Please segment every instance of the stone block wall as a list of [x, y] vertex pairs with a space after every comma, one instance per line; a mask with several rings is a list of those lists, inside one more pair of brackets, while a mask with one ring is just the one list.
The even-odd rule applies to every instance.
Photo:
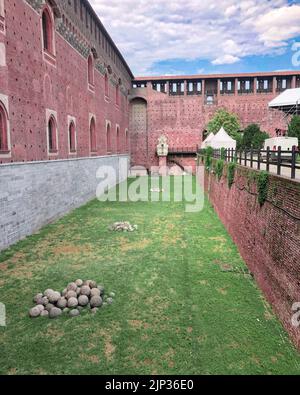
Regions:
[[[102, 181], [96, 178], [96, 173], [100, 166], [111, 166], [116, 170], [118, 183], [124, 181], [128, 175], [128, 169], [129, 157], [125, 155], [118, 155], [101, 157], [48, 161], [0, 165], [0, 250], [6, 248], [26, 236], [30, 235], [44, 226], [85, 203], [96, 196], [96, 187]], [[110, 188], [116, 185], [114, 178], [108, 178]]]

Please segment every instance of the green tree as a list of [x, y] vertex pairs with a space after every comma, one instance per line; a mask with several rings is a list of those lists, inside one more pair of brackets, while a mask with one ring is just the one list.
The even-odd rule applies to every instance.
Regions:
[[238, 133], [240, 129], [240, 124], [239, 119], [237, 115], [229, 112], [224, 109], [221, 109], [216, 112], [214, 116], [210, 121], [207, 126], [207, 130], [210, 132], [217, 133], [223, 126], [226, 131], [232, 138], [236, 139], [239, 133]]
[[288, 136], [291, 137], [297, 137], [300, 142], [300, 116], [293, 116], [289, 125], [288, 130]]
[[264, 141], [270, 136], [265, 132], [261, 131], [259, 125], [255, 124], [250, 124], [244, 131], [244, 132], [241, 144], [241, 148], [244, 149], [260, 149], [263, 147]]

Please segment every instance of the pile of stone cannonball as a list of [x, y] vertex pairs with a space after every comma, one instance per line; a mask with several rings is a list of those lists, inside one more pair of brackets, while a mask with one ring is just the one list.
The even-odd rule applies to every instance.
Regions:
[[43, 317], [56, 318], [63, 314], [67, 314], [72, 317], [79, 316], [84, 309], [89, 310], [95, 315], [101, 307], [105, 307], [112, 304], [116, 293], [111, 292], [106, 296], [104, 287], [91, 280], [84, 281], [79, 279], [74, 282], [69, 283], [65, 289], [61, 292], [50, 289], [45, 290], [45, 291], [34, 296], [33, 301], [36, 305], [30, 309], [29, 314], [31, 318]]
[[116, 222], [110, 226], [109, 229], [109, 230], [119, 232], [133, 232], [137, 230], [138, 228], [138, 226], [136, 225], [131, 225], [130, 222]]

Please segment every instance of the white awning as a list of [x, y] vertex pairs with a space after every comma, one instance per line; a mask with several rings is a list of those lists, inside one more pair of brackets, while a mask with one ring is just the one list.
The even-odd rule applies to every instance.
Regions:
[[297, 89], [288, 89], [286, 90], [270, 102], [269, 105], [270, 108], [280, 108], [289, 107], [293, 106], [300, 105], [300, 88], [295, 88]]
[[220, 130], [209, 143], [210, 146], [215, 149], [225, 148], [228, 149], [236, 149], [236, 140], [230, 137], [223, 127]]
[[211, 132], [208, 137], [204, 140], [201, 146], [202, 149], [204, 149], [208, 147], [210, 142], [211, 142], [211, 140], [216, 136]]

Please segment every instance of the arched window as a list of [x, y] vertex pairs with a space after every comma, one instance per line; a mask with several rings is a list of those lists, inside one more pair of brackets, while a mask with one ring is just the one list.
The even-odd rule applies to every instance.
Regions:
[[110, 124], [107, 124], [107, 153], [112, 153], [112, 148], [111, 133], [111, 128]]
[[0, 102], [0, 153], [3, 152], [7, 152], [9, 151], [8, 142], [7, 120], [7, 118], [6, 111]]
[[48, 143], [49, 151], [50, 153], [54, 153], [57, 152], [57, 128], [55, 118], [52, 116], [51, 116], [48, 122]]
[[120, 129], [118, 126], [116, 130], [117, 147], [117, 153], [121, 153], [121, 148], [122, 150], [121, 143], [120, 133]]
[[105, 74], [105, 96], [108, 97], [109, 95], [109, 85], [108, 76], [109, 75]]
[[94, 84], [94, 63], [92, 55], [91, 54], [88, 58], [88, 83], [93, 86]]
[[95, 152], [97, 151], [96, 134], [96, 129], [95, 120], [96, 119], [92, 118], [90, 124], [90, 148], [91, 152]]
[[51, 17], [49, 12], [47, 8], [43, 11], [42, 18], [43, 39], [43, 44], [44, 50], [45, 50], [51, 54], [55, 53], [54, 52], [53, 39], [53, 25]]
[[118, 84], [116, 87], [116, 105], [119, 106], [120, 104], [120, 89]]
[[76, 130], [74, 122], [73, 121], [70, 123], [69, 130], [69, 148], [71, 153], [77, 152], [76, 151]]
[[125, 131], [125, 148], [126, 152], [129, 152], [129, 134], [127, 128]]

